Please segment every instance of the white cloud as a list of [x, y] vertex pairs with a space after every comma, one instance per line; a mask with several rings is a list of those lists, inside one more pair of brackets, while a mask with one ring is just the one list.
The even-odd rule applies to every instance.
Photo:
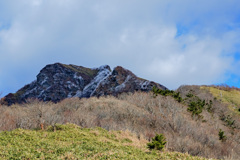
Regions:
[[[117, 55], [122, 55], [117, 59], [121, 59], [124, 63], [124, 58], [126, 61], [124, 65], [128, 66], [136, 71], [137, 75], [160, 82], [171, 88], [176, 88], [182, 84], [209, 84], [223, 81], [225, 72], [231, 67], [231, 58], [222, 55], [223, 50], [228, 50], [229, 38], [225, 39], [218, 39], [213, 37], [205, 36], [200, 37], [193, 35], [189, 35], [178, 37], [176, 39], [176, 28], [168, 27], [155, 28], [151, 27], [138, 30], [130, 29], [119, 37], [121, 44], [117, 47], [117, 50], [112, 50], [108, 48], [108, 51]], [[121, 41], [124, 34], [124, 42]], [[116, 48], [114, 45], [113, 48]]]
[[[68, 63], [90, 67], [95, 67], [104, 64], [108, 64], [114, 67], [118, 65], [122, 65], [131, 70], [139, 76], [162, 83], [170, 88], [176, 88], [182, 84], [208, 84], [222, 82], [227, 78], [225, 76], [227, 71], [236, 72], [235, 66], [237, 65], [233, 58], [233, 54], [239, 50], [239, 42], [240, 33], [239, 28], [240, 20], [236, 17], [240, 15], [240, 8], [238, 0], [223, 0], [220, 4], [218, 0], [209, 1], [205, 0], [199, 1], [186, 0], [160, 1], [155, 0], [151, 1], [125, 1], [119, 0], [115, 1], [105, 0], [101, 1], [63, 0], [24, 0], [22, 4], [19, 0], [14, 3], [6, 1], [0, 3], [0, 22], [1, 26], [8, 25], [10, 26], [0, 30], [0, 55], [4, 58], [0, 58], [1, 78], [0, 88], [7, 92], [13, 92], [32, 80], [42, 67], [49, 63], [59, 62]], [[183, 33], [179, 26], [185, 28]], [[19, 76], [25, 76], [20, 81]]]

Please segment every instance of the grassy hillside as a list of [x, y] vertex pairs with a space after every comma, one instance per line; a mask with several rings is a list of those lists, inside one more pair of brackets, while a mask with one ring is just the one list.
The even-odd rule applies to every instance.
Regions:
[[213, 96], [217, 98], [217, 99], [222, 101], [223, 103], [227, 104], [230, 109], [236, 113], [240, 115], [240, 91], [236, 89], [232, 89], [228, 87], [224, 87], [210, 86], [200, 87], [203, 89], [209, 90], [209, 92], [213, 94]]
[[[157, 134], [164, 134], [167, 140], [166, 149], [170, 151], [185, 153], [195, 156], [210, 158], [227, 159], [238, 159], [240, 156], [240, 116], [236, 116], [226, 105], [216, 98], [206, 89], [202, 89], [198, 86], [183, 86], [178, 89], [179, 94], [177, 94], [171, 92], [161, 95], [154, 96], [153, 93], [138, 92], [133, 94], [123, 94], [116, 97], [110, 96], [98, 98], [94, 97], [87, 99], [71, 98], [73, 99], [66, 99], [57, 104], [30, 100], [27, 104], [7, 106], [0, 106], [0, 131], [11, 131], [17, 128], [30, 129], [34, 129], [42, 127], [45, 128], [50, 125], [72, 123], [85, 128], [91, 128], [100, 127], [109, 130], [117, 130], [128, 131], [140, 138], [148, 141]], [[180, 103], [176, 97], [178, 95], [182, 96], [182, 100]], [[220, 130], [222, 135], [223, 139], [219, 136]]]
[[174, 152], [170, 152], [148, 151], [146, 148], [146, 140], [140, 139], [128, 132], [118, 131], [108, 131], [101, 128], [97, 128], [93, 129], [82, 128], [76, 125], [72, 124], [65, 125], [55, 125], [56, 129], [54, 132], [52, 127], [49, 127], [46, 131], [37, 130], [39, 131], [30, 130], [18, 129], [11, 131], [0, 132], [0, 159], [152, 159], [161, 159], [165, 160], [174, 159], [203, 160], [204, 158], [195, 157], [185, 154]]

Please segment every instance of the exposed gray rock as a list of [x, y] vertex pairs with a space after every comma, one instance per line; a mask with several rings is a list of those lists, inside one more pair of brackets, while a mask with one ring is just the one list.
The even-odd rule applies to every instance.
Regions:
[[74, 65], [67, 65], [59, 63], [54, 63], [56, 64], [51, 64], [44, 67], [37, 76], [37, 80], [36, 80], [20, 89], [14, 94], [11, 93], [2, 99], [3, 104], [11, 105], [15, 103], [21, 103], [26, 102], [27, 99], [30, 98], [38, 99], [44, 101], [49, 101], [58, 102], [66, 98], [77, 97], [81, 98], [84, 97], [111, 95], [115, 96], [119, 94], [124, 92], [145, 91], [150, 91], [154, 85], [161, 89], [166, 90], [167, 88], [157, 83], [139, 78], [130, 71], [119, 66], [112, 71], [108, 65], [102, 66], [98, 68], [94, 68], [92, 69]]

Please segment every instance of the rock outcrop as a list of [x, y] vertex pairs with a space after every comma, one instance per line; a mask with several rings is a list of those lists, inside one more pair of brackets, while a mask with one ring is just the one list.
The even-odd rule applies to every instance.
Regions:
[[56, 64], [51, 64], [44, 67], [37, 76], [37, 79], [31, 83], [25, 86], [13, 94], [11, 93], [4, 97], [1, 101], [2, 104], [11, 105], [15, 103], [21, 103], [26, 102], [27, 99], [31, 98], [38, 99], [44, 101], [49, 101], [58, 102], [66, 98], [77, 97], [81, 98], [85, 97], [87, 98], [93, 96], [113, 95], [116, 96], [121, 93], [125, 92], [146, 91], [151, 91], [153, 86], [156, 86], [161, 89], [166, 90], [167, 88], [157, 83], [139, 78], [130, 71], [119, 66], [112, 71], [108, 65], [102, 66], [98, 68], [94, 68], [92, 69], [74, 65], [67, 65], [59, 63], [54, 63]]

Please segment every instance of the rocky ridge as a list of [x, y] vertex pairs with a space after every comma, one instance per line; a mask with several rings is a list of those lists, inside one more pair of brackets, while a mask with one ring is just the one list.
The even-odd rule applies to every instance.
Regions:
[[156, 86], [161, 89], [166, 90], [166, 87], [157, 83], [139, 78], [130, 71], [122, 67], [118, 66], [112, 71], [108, 65], [101, 66], [97, 68], [92, 68], [92, 69], [74, 65], [71, 64], [69, 65], [58, 63], [54, 63], [56, 64], [51, 64], [44, 67], [37, 76], [37, 79], [31, 83], [26, 85], [15, 93], [13, 94], [11, 93], [4, 97], [1, 101], [2, 104], [11, 105], [15, 103], [21, 103], [26, 102], [27, 99], [31, 98], [38, 99], [42, 101], [49, 101], [58, 102], [66, 98], [77, 97], [81, 98], [86, 97], [112, 95], [116, 96], [121, 93], [125, 92], [144, 91], [151, 91], [153, 86]]

